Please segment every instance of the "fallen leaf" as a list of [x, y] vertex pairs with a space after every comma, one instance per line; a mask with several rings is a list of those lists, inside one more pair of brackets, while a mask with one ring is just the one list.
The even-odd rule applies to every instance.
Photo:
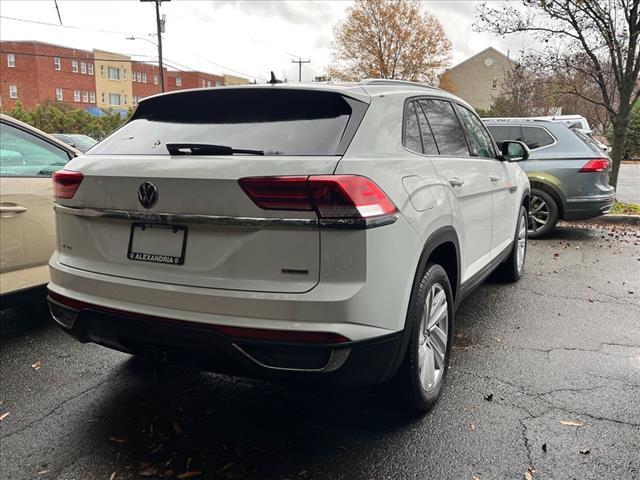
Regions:
[[38, 475], [43, 475], [49, 472], [51, 470], [45, 469], [47, 470], [42, 470], [38, 472]]
[[109, 440], [115, 443], [124, 443], [126, 442], [126, 438], [121, 438], [113, 436], [111, 436], [110, 435]]
[[187, 471], [183, 473], [176, 476], [177, 479], [186, 479], [192, 477], [201, 475], [203, 473], [200, 471]]
[[40, 361], [36, 361], [35, 363], [30, 366], [35, 370], [39, 370], [42, 366], [42, 362]]
[[235, 464], [233, 462], [226, 464], [221, 470], [221, 471], [225, 471], [232, 467]]
[[150, 453], [153, 454], [157, 453], [159, 451], [163, 448], [163, 443], [158, 444]]
[[189, 457], [186, 463], [185, 470], [188, 471], [192, 461], [192, 459], [193, 458]]
[[169, 477], [173, 476], [174, 472], [172, 469], [168, 469], [170, 470], [165, 471], [163, 475], [161, 476], [165, 477]]
[[533, 467], [529, 467], [525, 473], [525, 480], [533, 480], [533, 476], [535, 472], [535, 470]]
[[182, 435], [182, 430], [178, 422], [176, 421], [174, 421], [173, 424], [173, 428], [176, 434], [180, 435], [181, 433]]
[[586, 448], [588, 449], [581, 449], [580, 452], [581, 454], [585, 454], [585, 455], [590, 453], [590, 449]]
[[11, 412], [6, 412], [1, 415], [0, 416], [0, 421], [2, 421], [11, 414], [9, 413]]
[[113, 471], [109, 478], [109, 480], [115, 480], [117, 474], [114, 470], [114, 473]]
[[470, 422], [469, 425], [469, 430], [471, 431], [475, 431], [476, 429], [476, 425], [472, 422]]
[[580, 427], [584, 425], [584, 423], [574, 420], [561, 420], [560, 423], [564, 425]]
[[139, 472], [141, 476], [152, 476], [157, 475], [157, 470], [155, 467], [151, 466], [144, 469]]
[[486, 396], [483, 398], [487, 401], [491, 402], [493, 399], [493, 394], [490, 394]]
[[472, 480], [480, 480], [480, 477], [475, 475], [473, 477], [472, 475]]
[[545, 442], [542, 446], [542, 451], [546, 453], [547, 451], [547, 445]]

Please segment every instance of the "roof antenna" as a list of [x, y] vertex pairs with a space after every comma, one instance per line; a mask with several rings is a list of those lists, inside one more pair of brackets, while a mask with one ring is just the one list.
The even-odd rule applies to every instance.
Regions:
[[271, 71], [270, 74], [270, 80], [267, 82], [270, 84], [274, 84], [283, 83], [283, 81], [277, 79], [273, 71]]

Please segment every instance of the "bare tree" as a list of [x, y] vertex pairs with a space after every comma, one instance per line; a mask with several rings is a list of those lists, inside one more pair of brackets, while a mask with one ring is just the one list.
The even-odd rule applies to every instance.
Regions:
[[335, 28], [333, 64], [329, 71], [330, 76], [344, 80], [355, 80], [363, 78], [384, 78], [436, 82], [437, 74], [447, 66], [450, 58], [451, 45], [440, 22], [432, 15], [424, 12], [418, 0], [355, 0], [354, 5], [348, 9], [346, 19]]
[[[563, 91], [585, 101], [599, 105], [606, 110], [612, 126], [612, 153], [613, 167], [610, 179], [612, 185], [616, 186], [620, 164], [623, 157], [630, 114], [640, 95], [640, 85], [638, 79], [640, 71], [640, 19], [639, 10], [640, 0], [523, 0], [523, 9], [506, 3], [498, 8], [482, 4], [477, 11], [478, 18], [474, 26], [481, 31], [489, 31], [502, 36], [531, 32], [545, 46], [544, 51], [530, 56], [533, 61], [525, 62], [530, 67], [536, 62], [539, 69], [546, 69], [548, 74], [578, 73], [596, 84], [600, 95], [592, 96], [569, 84], [562, 85]], [[583, 60], [576, 62], [576, 56], [582, 56]]]

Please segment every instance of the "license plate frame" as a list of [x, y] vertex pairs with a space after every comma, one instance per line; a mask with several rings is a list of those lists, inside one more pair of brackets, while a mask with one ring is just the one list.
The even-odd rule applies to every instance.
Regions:
[[[135, 222], [131, 224], [127, 254], [127, 258], [132, 261], [136, 261], [169, 265], [184, 265], [188, 231], [187, 226], [142, 222]], [[173, 234], [177, 234], [182, 231], [182, 245], [176, 250], [179, 250], [179, 255], [173, 255], [162, 253], [158, 253], [138, 251], [134, 250], [134, 234], [140, 229], [144, 232], [147, 228], [154, 229], [158, 229], [157, 231], [167, 230], [173, 232]]]

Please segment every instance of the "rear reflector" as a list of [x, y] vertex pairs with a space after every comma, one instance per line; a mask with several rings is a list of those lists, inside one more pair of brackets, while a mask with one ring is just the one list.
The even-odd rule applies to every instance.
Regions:
[[268, 210], [292, 210], [315, 211], [319, 218], [350, 219], [362, 219], [395, 213], [397, 208], [380, 187], [371, 180], [365, 177], [353, 175], [325, 175], [305, 177], [249, 177], [240, 179], [239, 184], [251, 199], [261, 208]]
[[595, 158], [597, 159], [592, 159], [587, 162], [578, 172], [601, 172], [609, 168], [609, 160], [605, 158]]
[[79, 312], [83, 310], [91, 310], [124, 317], [129, 317], [147, 320], [162, 324], [176, 325], [193, 328], [198, 328], [216, 331], [230, 337], [236, 338], [278, 342], [324, 344], [346, 343], [351, 340], [337, 333], [263, 329], [201, 323], [156, 317], [92, 304], [70, 298], [48, 290], [48, 296], [50, 300], [75, 312]]
[[67, 199], [71, 199], [74, 195], [83, 179], [83, 174], [79, 172], [67, 170], [59, 170], [53, 174], [53, 185], [54, 195], [56, 198]]

